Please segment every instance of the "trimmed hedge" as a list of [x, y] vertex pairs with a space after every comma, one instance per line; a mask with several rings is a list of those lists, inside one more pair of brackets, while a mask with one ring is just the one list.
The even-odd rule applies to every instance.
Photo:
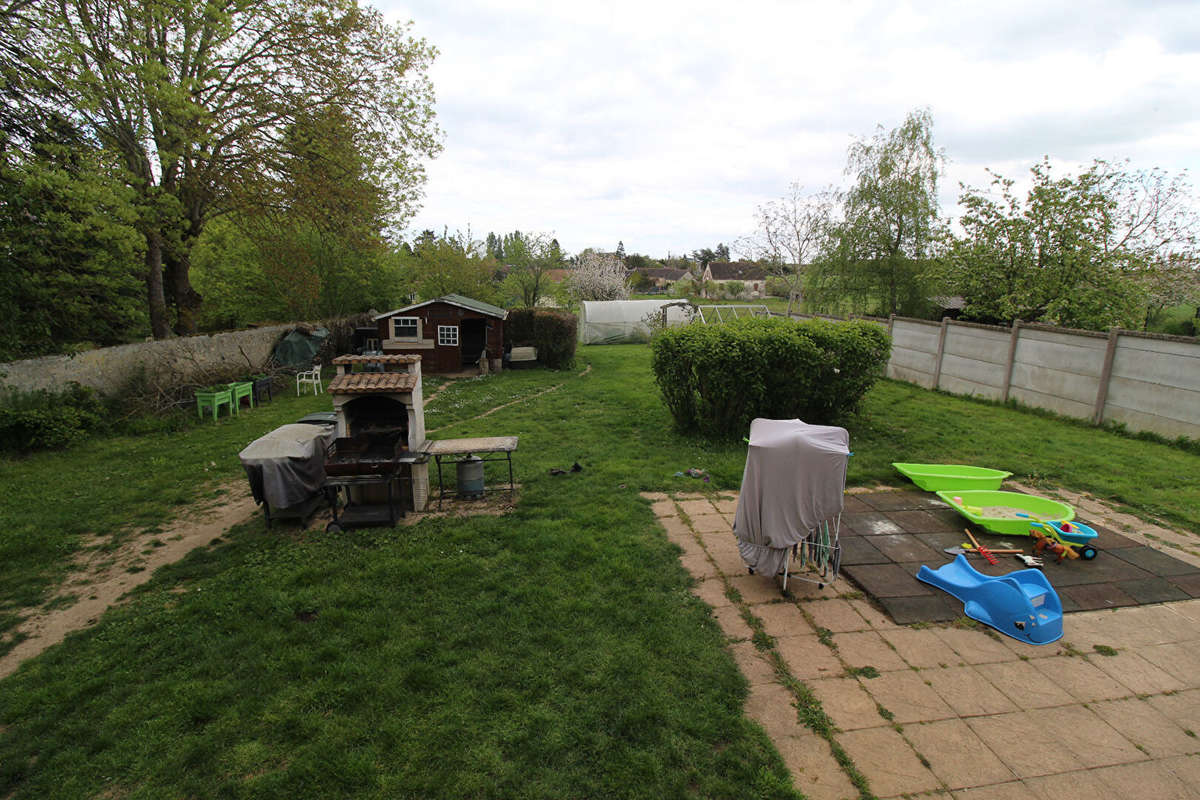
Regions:
[[890, 340], [886, 332], [874, 323], [750, 318], [719, 325], [692, 325], [664, 330], [652, 339], [652, 369], [667, 406], [680, 429], [719, 438], [744, 437], [753, 418], [798, 419], [811, 423], [828, 424], [855, 410], [862, 397], [883, 373], [890, 354]]
[[536, 346], [539, 362], [551, 369], [567, 368], [573, 365], [576, 346], [578, 320], [576, 316], [567, 312], [540, 308], [510, 309], [505, 324], [505, 351], [514, 346]]

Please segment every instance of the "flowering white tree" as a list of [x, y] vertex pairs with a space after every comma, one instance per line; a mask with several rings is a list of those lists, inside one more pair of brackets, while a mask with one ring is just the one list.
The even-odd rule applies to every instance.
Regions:
[[630, 287], [623, 262], [616, 254], [602, 253], [587, 248], [577, 257], [575, 267], [568, 279], [568, 291], [577, 300], [621, 300], [628, 299], [630, 295]]

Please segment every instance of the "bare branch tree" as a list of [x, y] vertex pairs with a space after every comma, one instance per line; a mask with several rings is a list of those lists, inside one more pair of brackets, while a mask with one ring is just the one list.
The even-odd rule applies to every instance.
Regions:
[[788, 314], [800, 299], [805, 267], [824, 250], [828, 241], [831, 220], [841, 198], [832, 187], [816, 192], [808, 192], [798, 183], [791, 183], [787, 193], [780, 198], [758, 206], [755, 213], [758, 229], [752, 236], [744, 237], [735, 244], [745, 257], [766, 262], [768, 271], [785, 282], [788, 288]]

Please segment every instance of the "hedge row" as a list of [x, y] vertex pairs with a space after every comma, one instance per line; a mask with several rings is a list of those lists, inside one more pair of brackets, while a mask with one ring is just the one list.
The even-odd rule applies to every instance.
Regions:
[[864, 321], [842, 322], [753, 318], [736, 320], [722, 325], [692, 325], [668, 329], [656, 335], [652, 343], [652, 369], [667, 406], [680, 429], [720, 438], [744, 437], [753, 418], [800, 419], [810, 423], [831, 423], [855, 409], [863, 396], [884, 371], [890, 352], [890, 338], [878, 325]]
[[61, 448], [81, 440], [91, 433], [104, 427], [108, 412], [100, 395], [90, 388], [72, 382], [64, 391], [54, 392], [43, 390], [24, 392], [10, 389], [0, 392], [0, 452], [29, 452], [40, 450]]
[[576, 346], [578, 317], [567, 312], [540, 308], [509, 309], [504, 329], [506, 350], [513, 346], [536, 346], [539, 362], [552, 369], [568, 368], [573, 364]]

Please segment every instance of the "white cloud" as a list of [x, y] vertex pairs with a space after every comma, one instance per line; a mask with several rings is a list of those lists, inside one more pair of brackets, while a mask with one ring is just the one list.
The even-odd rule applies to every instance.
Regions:
[[842, 180], [846, 148], [854, 136], [870, 136], [878, 124], [893, 128], [914, 107], [932, 108], [935, 139], [952, 161], [942, 188], [943, 212], [952, 213], [959, 180], [982, 186], [988, 166], [1017, 178], [1045, 154], [1069, 164], [1121, 158], [1174, 171], [1200, 165], [1200, 17], [1190, 3], [1099, 2], [1085, 6], [1039, 0], [984, 5], [956, 2], [805, 2], [683, 3], [618, 0], [601, 4], [376, 0], [391, 21], [413, 19], [414, 29], [442, 52], [431, 71], [447, 149], [430, 167], [424, 207], [411, 228], [471, 228], [477, 236], [516, 229], [554, 232], [568, 251], [626, 243], [626, 251], [665, 255], [730, 241], [751, 230], [754, 207], [783, 193], [793, 180], [814, 188]]

